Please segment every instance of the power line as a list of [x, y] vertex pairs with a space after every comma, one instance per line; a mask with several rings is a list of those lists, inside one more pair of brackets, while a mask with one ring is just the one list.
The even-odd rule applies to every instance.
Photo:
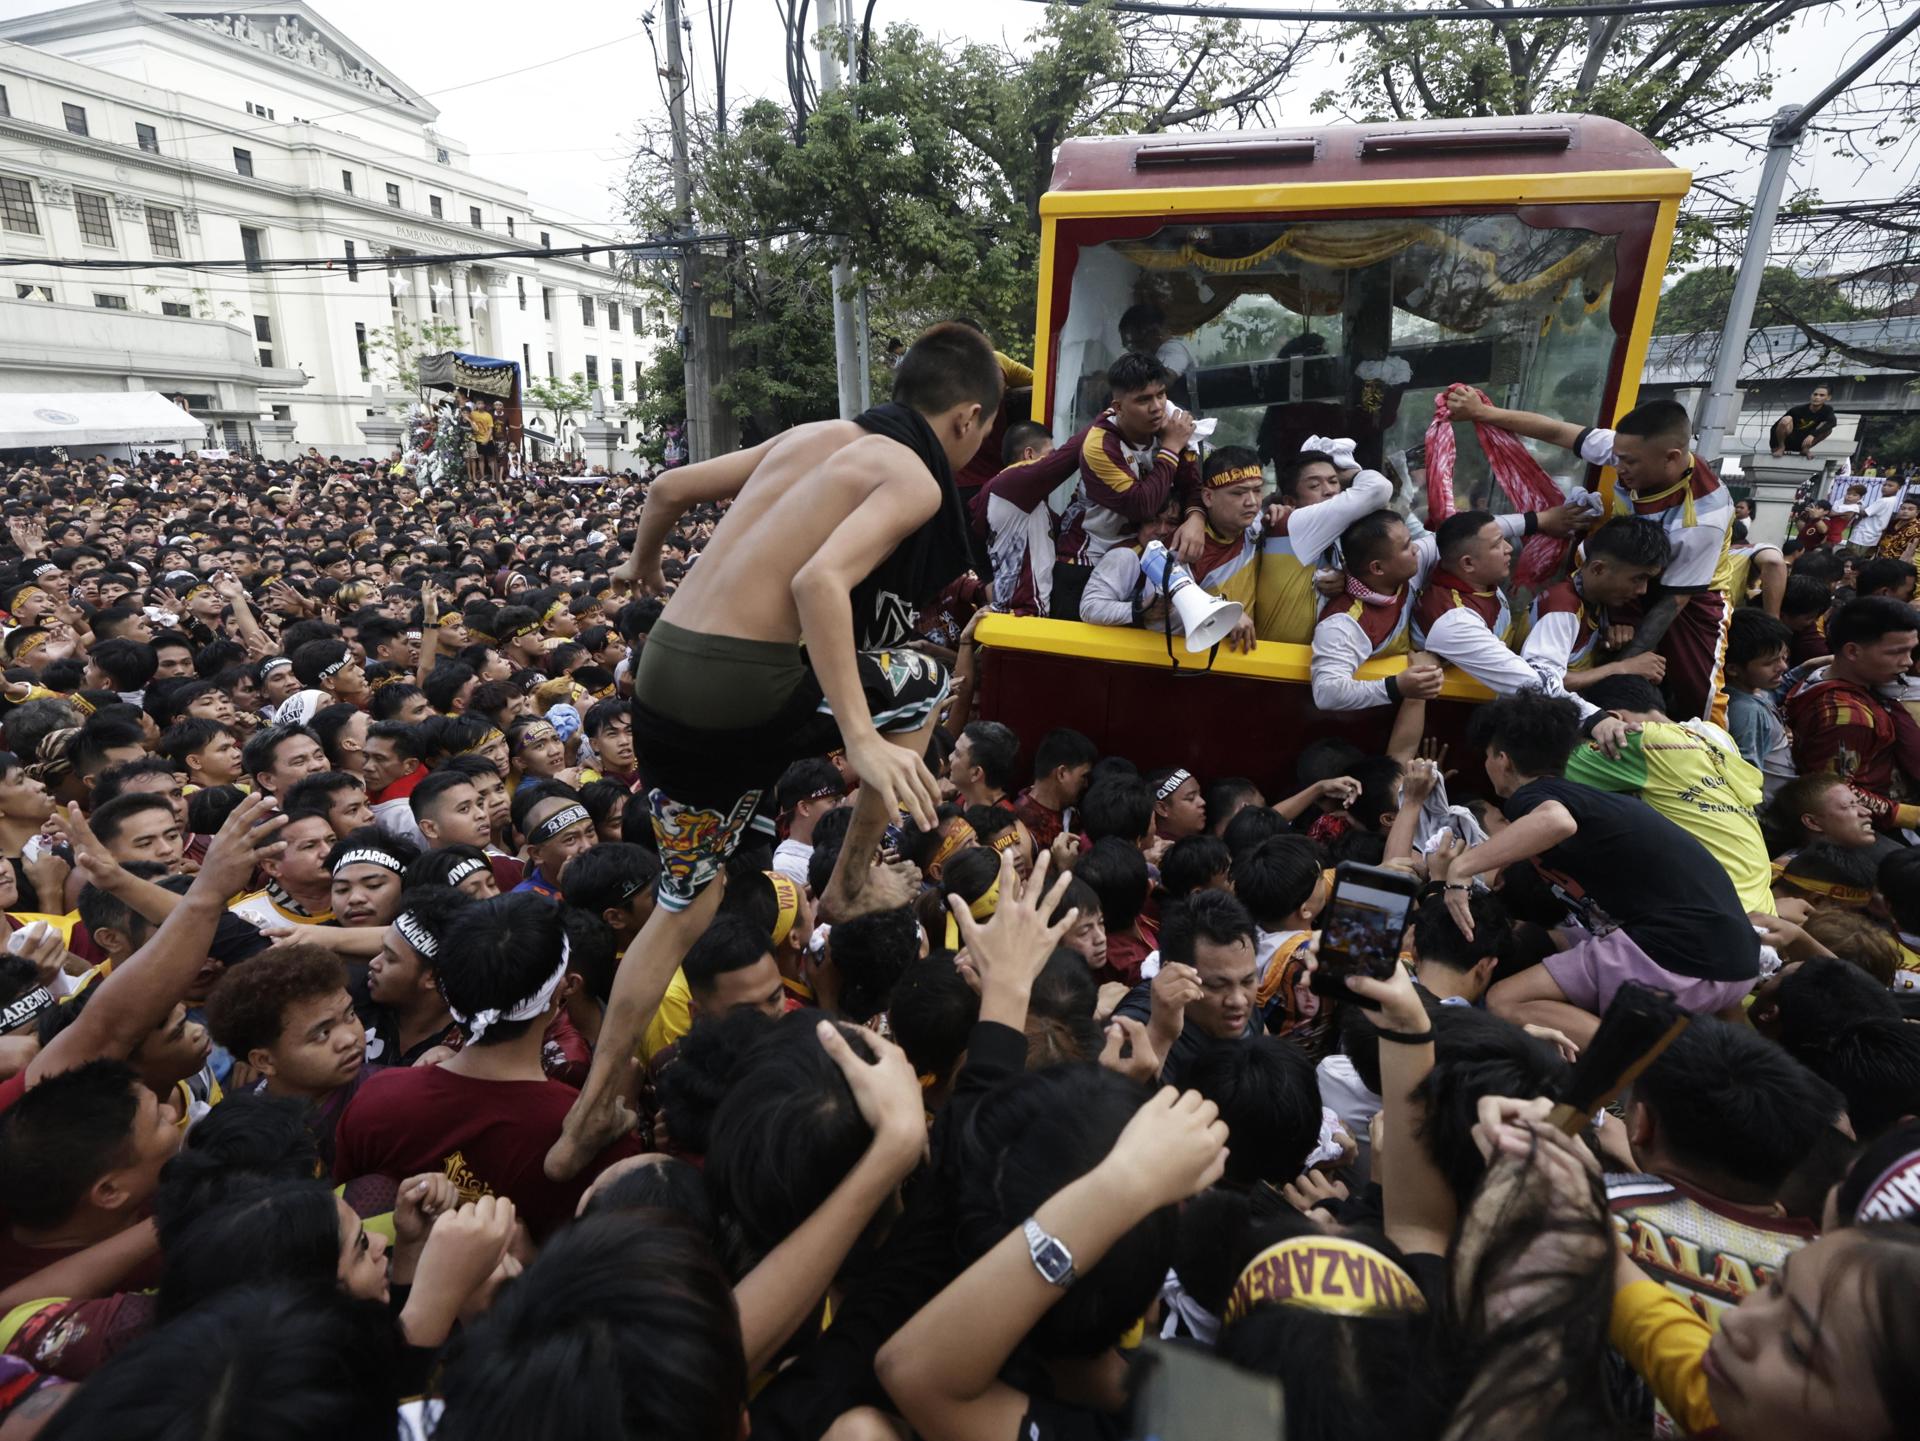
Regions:
[[[1769, 0], [1637, 0], [1633, 3], [1585, 3], [1458, 9], [1361, 11], [1235, 7], [1189, 3], [1160, 3], [1156, 0], [1110, 0], [1105, 8], [1124, 13], [1189, 16], [1216, 19], [1249, 19], [1312, 23], [1394, 24], [1427, 21], [1495, 21], [1641, 15], [1708, 9], [1739, 9], [1773, 2]], [[1096, 0], [1060, 0], [1069, 5], [1084, 6]], [[1029, 0], [1029, 3], [1048, 4], [1055, 0]]]

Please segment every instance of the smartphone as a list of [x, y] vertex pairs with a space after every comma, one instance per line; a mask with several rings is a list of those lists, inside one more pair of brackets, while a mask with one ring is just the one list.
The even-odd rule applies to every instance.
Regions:
[[1377, 1009], [1377, 1003], [1354, 994], [1345, 984], [1346, 977], [1357, 974], [1383, 979], [1390, 975], [1399, 955], [1412, 904], [1421, 884], [1414, 876], [1395, 870], [1343, 861], [1336, 869], [1334, 892], [1321, 917], [1322, 929], [1310, 989], [1326, 999], [1344, 999], [1368, 1009]]

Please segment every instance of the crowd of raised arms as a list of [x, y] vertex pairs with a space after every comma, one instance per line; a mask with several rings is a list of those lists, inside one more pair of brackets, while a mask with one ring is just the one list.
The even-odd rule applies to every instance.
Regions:
[[[550, 490], [482, 468], [427, 489], [396, 461], [37, 457], [5, 478], [0, 815], [0, 1438], [234, 1441], [1045, 1441], [1215, 1434], [1307, 1441], [1718, 1436], [1733, 1441], [1893, 1441], [1920, 1418], [1920, 788], [1913, 509], [1896, 482], [1806, 504], [1785, 547], [1750, 543], [1744, 508], [1690, 452], [1684, 412], [1655, 402], [1600, 428], [1447, 396], [1456, 419], [1569, 450], [1615, 482], [1534, 513], [1415, 515], [1364, 439], [1313, 436], [1295, 455], [1205, 445], [1151, 354], [1114, 364], [1111, 409], [1063, 446], [1011, 414], [1021, 370], [961, 322], [930, 330], [899, 362], [894, 403], [709, 463]], [[1071, 728], [1024, 735], [976, 713], [988, 610], [1162, 628], [1171, 622], [1141, 560], [1155, 539], [1246, 614], [1230, 645], [1309, 644], [1318, 709], [1384, 708], [1386, 749], [1272, 736], [1269, 786], [1177, 767], [1183, 731], [1245, 729], [1200, 681], [1168, 686], [1168, 753], [1110, 754]], [[1549, 1120], [1611, 1001], [1629, 982], [1666, 993], [1693, 1021], [1592, 1125]], [[1343, 862], [1411, 875], [1418, 893], [1376, 972], [1316, 987], [1322, 918]], [[1456, 671], [1488, 690], [1449, 756], [1427, 711]], [[1517, 549], [1557, 545], [1514, 592]], [[897, 586], [931, 578], [900, 632]]]

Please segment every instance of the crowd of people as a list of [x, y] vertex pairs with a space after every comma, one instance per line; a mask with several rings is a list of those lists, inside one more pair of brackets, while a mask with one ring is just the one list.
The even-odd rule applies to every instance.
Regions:
[[[38, 458], [5, 481], [0, 789], [0, 1438], [570, 1439], [1036, 1441], [1217, 1431], [1308, 1438], [1715, 1436], [1883, 1441], [1910, 1433], [1920, 1301], [1920, 751], [1912, 559], [1810, 533], [1768, 548], [1660, 406], [1597, 430], [1455, 398], [1458, 417], [1563, 445], [1619, 476], [1620, 515], [1581, 491], [1534, 515], [1459, 513], [1428, 530], [1333, 436], [1268, 474], [1255, 453], [1205, 447], [1153, 355], [1114, 366], [1114, 409], [1065, 447], [1004, 413], [1014, 365], [957, 322], [903, 350], [891, 403], [701, 464], [547, 493], [481, 462], [428, 488], [390, 462]], [[1310, 643], [1320, 706], [1392, 708], [1386, 749], [1272, 738], [1281, 791], [978, 716], [978, 614], [1073, 606], [1102, 624], [1167, 624], [1141, 560], [1156, 538], [1248, 616], [1235, 644]], [[1661, 989], [1694, 1019], [1612, 1107], [1570, 1136], [1551, 1110], [1626, 983]], [[1318, 986], [1318, 937], [1342, 864], [1393, 870], [1417, 890], [1403, 935], [1373, 937], [1387, 964]], [[1574, 543], [1509, 649], [1511, 552], [1537, 534]], [[1493, 691], [1450, 758], [1428, 723], [1449, 666]], [[1010, 465], [969, 497], [955, 481], [984, 448]], [[1355, 677], [1364, 660], [1407, 653], [1393, 680]]]

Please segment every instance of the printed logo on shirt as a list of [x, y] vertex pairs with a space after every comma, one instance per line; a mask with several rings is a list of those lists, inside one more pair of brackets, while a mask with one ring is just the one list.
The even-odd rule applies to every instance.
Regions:
[[443, 1171], [459, 1192], [462, 1204], [474, 1202], [482, 1197], [495, 1194], [492, 1189], [471, 1167], [461, 1151], [455, 1150], [443, 1160]]

